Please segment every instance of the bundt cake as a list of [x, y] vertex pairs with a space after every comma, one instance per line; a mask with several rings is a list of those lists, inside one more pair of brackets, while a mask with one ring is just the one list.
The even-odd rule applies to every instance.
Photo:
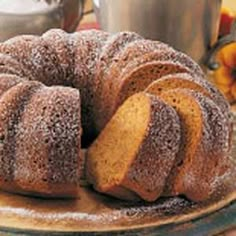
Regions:
[[[192, 59], [162, 42], [146, 40], [134, 32], [122, 32], [114, 34], [96, 30], [88, 30], [69, 34], [59, 29], [51, 29], [41, 36], [25, 35], [15, 37], [0, 44], [0, 189], [11, 192], [46, 197], [78, 197], [81, 178], [87, 177], [87, 181], [99, 191], [124, 199], [154, 201], [160, 196], [184, 194], [190, 199], [197, 201], [211, 197], [221, 184], [226, 184], [221, 176], [229, 170], [228, 166], [232, 125], [229, 105], [217, 89], [205, 81], [204, 74], [201, 69]], [[88, 149], [85, 160], [80, 153], [81, 146]], [[196, 180], [201, 178], [202, 186]], [[193, 150], [193, 154], [189, 154], [189, 149]], [[178, 104], [174, 104], [175, 98]]]

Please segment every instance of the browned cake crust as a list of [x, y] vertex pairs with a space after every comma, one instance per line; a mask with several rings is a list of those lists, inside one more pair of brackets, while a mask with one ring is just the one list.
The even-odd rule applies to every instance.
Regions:
[[71, 58], [69, 45], [68, 43], [70, 35], [64, 31], [60, 29], [52, 29], [45, 32], [42, 36], [42, 37], [52, 49], [56, 52], [58, 60], [59, 65], [60, 64], [62, 71], [62, 78], [64, 79], [63, 84], [66, 85], [71, 86], [71, 82], [72, 70], [72, 66], [70, 63], [70, 58]]
[[[229, 151], [229, 129], [227, 119], [222, 113], [218, 106], [216, 106], [214, 102], [208, 98], [196, 92], [191, 92], [199, 105], [201, 109], [203, 118], [203, 124], [202, 139], [199, 148], [199, 153], [191, 160], [184, 160], [182, 169], [175, 181], [175, 188], [178, 192], [182, 192], [191, 199], [197, 201], [205, 200], [219, 194], [219, 189], [224, 189], [224, 186], [229, 180], [231, 168], [228, 149]], [[190, 163], [186, 162], [190, 161]]]
[[[50, 196], [67, 197], [76, 196], [79, 185], [79, 179], [82, 171], [83, 161], [80, 156], [81, 131], [80, 106], [80, 98], [79, 91], [75, 89], [55, 86], [51, 87], [44, 87], [34, 93], [24, 108], [24, 112], [21, 118], [20, 127], [17, 131], [16, 136], [16, 140], [17, 149], [15, 159], [16, 172], [15, 181], [22, 189], [31, 192], [35, 192], [39, 188], [42, 195]], [[32, 171], [35, 175], [25, 176], [28, 171]]]
[[16, 60], [20, 62], [25, 68], [31, 71], [34, 79], [44, 83], [46, 85], [64, 84], [61, 78], [63, 73], [59, 63], [58, 62], [57, 54], [56, 53], [43, 38], [35, 36], [18, 36], [0, 45], [0, 52], [12, 56]]
[[38, 82], [29, 82], [31, 83], [25, 82], [27, 83], [21, 83], [13, 87], [5, 92], [1, 97], [1, 103], [0, 110], [1, 114], [0, 119], [0, 135], [1, 139], [0, 154], [0, 181], [1, 189], [9, 189], [14, 191], [15, 187], [15, 181], [14, 183], [15, 173], [14, 175], [15, 167], [15, 155], [16, 145], [15, 134], [16, 126], [20, 123], [20, 119], [22, 115], [24, 106], [28, 100], [33, 94], [37, 90], [43, 85]]

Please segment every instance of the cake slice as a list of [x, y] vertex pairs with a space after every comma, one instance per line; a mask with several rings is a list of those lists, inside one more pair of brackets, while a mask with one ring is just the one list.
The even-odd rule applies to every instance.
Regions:
[[115, 83], [115, 89], [117, 96], [115, 102], [116, 100], [116, 107], [123, 103], [124, 100], [135, 93], [141, 91], [145, 90], [146, 87], [155, 80], [156, 80], [166, 75], [174, 73], [185, 73], [189, 72], [188, 68], [183, 65], [178, 63], [174, 63], [170, 61], [153, 61], [155, 62], [145, 63], [143, 64], [128, 73], [122, 78], [120, 78], [120, 82]]
[[189, 69], [189, 74], [193, 76], [194, 77], [203, 78], [204, 76], [202, 71], [196, 63], [195, 63], [186, 55], [176, 51], [170, 48], [160, 47], [159, 49], [155, 49], [155, 50], [148, 53], [143, 54], [140, 56], [129, 61], [129, 63], [124, 67], [126, 68], [122, 68], [122, 72], [119, 76], [120, 78], [124, 77], [127, 73], [129, 73], [138, 67], [146, 63], [154, 61], [170, 61], [174, 63], [178, 63], [183, 65], [184, 66]]
[[[86, 162], [86, 170], [88, 182], [92, 184], [96, 190], [117, 197], [121, 197], [120, 190], [129, 190], [129, 193], [133, 192], [141, 198], [147, 201], [155, 201], [161, 194], [165, 185], [165, 181], [172, 167], [179, 148], [180, 134], [180, 130], [179, 119], [174, 109], [170, 107], [160, 100], [155, 96], [144, 93], [138, 93], [127, 99], [123, 105], [118, 110], [95, 141], [88, 150]], [[125, 194], [125, 199], [129, 198], [129, 194]]]
[[[175, 108], [180, 118], [182, 134], [180, 150], [173, 167], [167, 180], [164, 195], [176, 195], [183, 194], [193, 201], [202, 201], [210, 198], [218, 191], [215, 183], [217, 179], [219, 180], [227, 171], [226, 163], [228, 158], [228, 138], [229, 132], [226, 119], [217, 105], [210, 99], [199, 93], [184, 89], [168, 90], [158, 95], [167, 103], [174, 108]], [[152, 94], [156, 94], [153, 90]]]

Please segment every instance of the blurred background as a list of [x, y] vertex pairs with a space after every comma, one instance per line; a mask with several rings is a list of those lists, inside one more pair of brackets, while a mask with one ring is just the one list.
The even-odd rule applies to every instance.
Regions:
[[[236, 0], [223, 0], [223, 6], [228, 8], [233, 9], [236, 11]], [[95, 15], [91, 13], [91, 14], [86, 15], [82, 20], [81, 23], [82, 25], [87, 23], [88, 22], [95, 22], [96, 17], [95, 16]], [[87, 0], [85, 3], [85, 12], [91, 10], [93, 6], [92, 0]]]

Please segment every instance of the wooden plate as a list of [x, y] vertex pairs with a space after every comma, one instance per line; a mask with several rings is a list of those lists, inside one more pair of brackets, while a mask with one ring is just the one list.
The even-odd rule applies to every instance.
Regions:
[[[36, 234], [41, 235], [46, 235], [51, 234], [55, 235], [66, 234], [73, 234], [80, 235], [84, 233], [87, 235], [173, 235], [212, 235], [221, 232], [226, 229], [236, 226], [236, 185], [229, 189], [224, 191], [224, 195], [203, 203], [193, 203], [182, 197], [163, 198], [154, 203], [130, 203], [112, 198], [95, 192], [88, 187], [83, 189], [80, 199], [74, 200], [48, 200], [44, 199], [27, 197], [0, 192], [0, 234], [12, 235], [15, 232], [20, 232], [24, 235]], [[236, 158], [236, 135], [234, 135], [234, 146], [232, 154], [232, 158]]]
[[[94, 235], [137, 235], [152, 235], [152, 233], [159, 233], [163, 231], [171, 233], [184, 232], [185, 234], [189, 231], [189, 235], [195, 235], [190, 232], [195, 231], [200, 233], [200, 231], [207, 233], [212, 232], [217, 233], [236, 225], [236, 204], [231, 204], [236, 198], [236, 192], [227, 194], [224, 198], [202, 204], [195, 204], [183, 198], [171, 198], [161, 199], [157, 202], [152, 204], [129, 204], [105, 196], [99, 195], [88, 189], [83, 192], [81, 200], [72, 201], [68, 200], [45, 200], [12, 195], [4, 193], [0, 193], [0, 229], [4, 232], [21, 232], [25, 234], [36, 233], [40, 235], [51, 233], [66, 233], [81, 232], [94, 233]], [[164, 224], [168, 226], [163, 228]], [[204, 221], [201, 217], [205, 217]]]

